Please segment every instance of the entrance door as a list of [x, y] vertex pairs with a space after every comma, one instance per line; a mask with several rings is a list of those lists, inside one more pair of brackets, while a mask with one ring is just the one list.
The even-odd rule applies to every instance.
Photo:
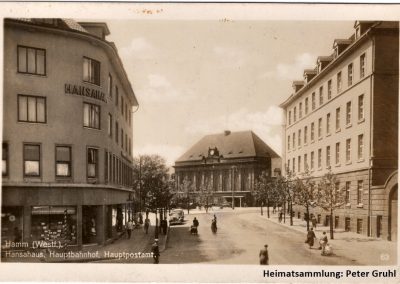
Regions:
[[398, 186], [396, 185], [391, 191], [391, 193], [389, 199], [389, 226], [390, 240], [393, 241], [397, 241], [397, 226], [398, 206]]
[[378, 215], [377, 218], [377, 237], [378, 239], [381, 235], [382, 225], [382, 215]]

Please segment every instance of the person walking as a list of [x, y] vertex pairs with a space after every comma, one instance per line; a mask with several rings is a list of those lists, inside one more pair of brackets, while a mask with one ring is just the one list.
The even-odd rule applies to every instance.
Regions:
[[150, 220], [147, 218], [146, 217], [144, 224], [144, 230], [146, 234], [148, 234], [148, 230], [150, 225]]
[[269, 245], [265, 244], [263, 249], [261, 249], [259, 253], [259, 257], [260, 265], [268, 265], [269, 263], [268, 246]]
[[160, 251], [159, 250], [158, 239], [155, 239], [154, 243], [153, 243], [151, 251], [152, 251], [153, 257], [153, 263], [155, 264], [159, 264]]
[[313, 230], [313, 228], [311, 228], [307, 233], [307, 237], [306, 242], [309, 246], [310, 250], [311, 248], [314, 244], [314, 239], [316, 239], [316, 236]]
[[279, 212], [279, 217], [278, 218], [280, 224], [282, 221], [282, 217], [283, 213], [281, 212]]
[[322, 238], [320, 240], [320, 244], [322, 249], [321, 254], [321, 255], [325, 255], [325, 250], [328, 243], [328, 239], [325, 231], [324, 230]]
[[317, 225], [317, 220], [315, 216], [313, 216], [311, 220], [312, 225], [315, 230]]
[[128, 236], [127, 236], [129, 240], [131, 237], [131, 235], [133, 227], [133, 223], [131, 219], [129, 219], [129, 221], [127, 223], [126, 228]]

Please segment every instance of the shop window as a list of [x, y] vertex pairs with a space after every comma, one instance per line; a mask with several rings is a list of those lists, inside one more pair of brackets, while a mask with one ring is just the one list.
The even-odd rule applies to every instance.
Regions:
[[46, 50], [37, 48], [21, 46], [18, 46], [17, 50], [18, 54], [17, 58], [19, 59], [17, 63], [18, 67], [18, 73], [24, 73], [38, 75], [46, 75]]
[[3, 246], [7, 242], [16, 242], [18, 243], [24, 241], [23, 230], [23, 207], [15, 207], [3, 206], [1, 209], [1, 242]]
[[9, 153], [8, 143], [2, 143], [2, 176], [8, 176], [9, 172], [9, 161], [8, 157]]
[[59, 177], [70, 177], [71, 175], [71, 147], [67, 146], [56, 146], [56, 176]]
[[76, 207], [70, 206], [32, 206], [31, 227], [31, 236], [33, 241], [61, 242], [61, 244], [73, 245], [77, 244], [77, 220]]
[[96, 178], [98, 175], [98, 150], [94, 148], [88, 148], [87, 151], [87, 177], [90, 178]]
[[93, 59], [84, 56], [83, 61], [83, 81], [98, 85], [100, 86], [100, 62], [97, 61]]
[[100, 106], [93, 104], [88, 103], [84, 103], [84, 127], [92, 128], [96, 129], [100, 129]]
[[40, 165], [40, 145], [34, 144], [24, 144], [23, 147], [24, 170], [24, 176], [40, 176], [41, 172]]
[[21, 122], [44, 123], [46, 123], [46, 97], [33, 96], [23, 95], [18, 95], [18, 121]]

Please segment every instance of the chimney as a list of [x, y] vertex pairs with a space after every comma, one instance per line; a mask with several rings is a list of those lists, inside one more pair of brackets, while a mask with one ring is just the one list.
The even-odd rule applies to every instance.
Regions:
[[293, 81], [292, 86], [294, 90], [295, 94], [296, 93], [304, 86], [304, 81]]
[[224, 133], [225, 136], [227, 136], [231, 134], [231, 131], [229, 130], [225, 130]]

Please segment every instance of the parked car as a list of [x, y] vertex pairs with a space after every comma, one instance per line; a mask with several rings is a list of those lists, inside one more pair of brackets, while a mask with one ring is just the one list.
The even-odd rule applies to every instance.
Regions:
[[172, 209], [169, 215], [169, 223], [170, 225], [177, 224], [183, 224], [184, 222], [184, 210], [182, 209]]

